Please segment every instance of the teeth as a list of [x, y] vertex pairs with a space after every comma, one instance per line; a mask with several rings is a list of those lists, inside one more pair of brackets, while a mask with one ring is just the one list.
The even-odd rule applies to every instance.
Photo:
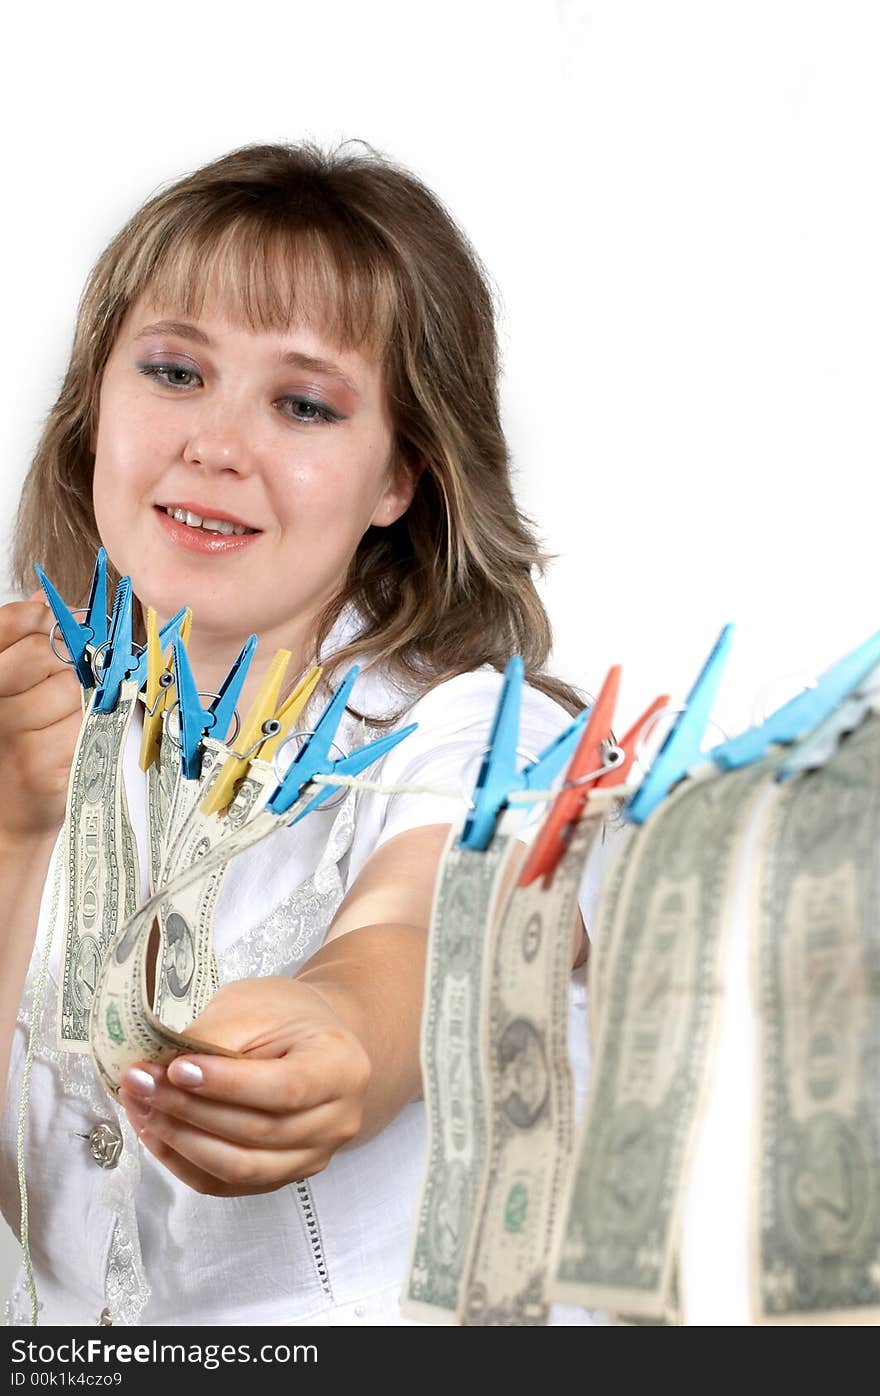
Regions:
[[253, 531], [242, 525], [234, 525], [227, 521], [217, 519], [203, 518], [192, 512], [180, 508], [166, 507], [166, 513], [174, 519], [191, 527], [228, 535], [232, 534], [241, 535]]

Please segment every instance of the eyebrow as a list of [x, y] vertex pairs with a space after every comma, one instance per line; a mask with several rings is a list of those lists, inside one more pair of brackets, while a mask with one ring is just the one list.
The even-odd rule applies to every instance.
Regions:
[[[333, 362], [293, 350], [280, 356], [280, 363], [331, 377], [350, 389], [355, 395], [360, 396], [360, 392], [356, 384]], [[146, 326], [135, 336], [136, 341], [154, 334], [170, 334], [212, 348], [212, 342], [209, 336], [196, 326], [187, 322], [170, 320], [162, 320]]]

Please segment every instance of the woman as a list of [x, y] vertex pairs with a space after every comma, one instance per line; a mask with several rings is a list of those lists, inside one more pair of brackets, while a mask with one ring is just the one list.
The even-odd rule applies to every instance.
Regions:
[[[356, 746], [370, 730], [416, 720], [420, 727], [382, 763], [383, 787], [418, 782], [442, 792], [472, 787], [500, 690], [499, 671], [513, 652], [526, 661], [521, 743], [537, 752], [565, 726], [578, 696], [542, 672], [551, 634], [531, 576], [541, 557], [512, 497], [498, 407], [498, 362], [491, 297], [474, 251], [437, 200], [416, 178], [378, 156], [272, 144], [239, 149], [172, 185], [138, 211], [97, 262], [82, 299], [69, 370], [24, 487], [15, 541], [15, 579], [24, 590], [40, 560], [66, 598], [84, 595], [97, 546], [105, 545], [116, 576], [129, 574], [141, 611], [152, 604], [162, 621], [188, 603], [195, 621], [188, 652], [200, 690], [214, 692], [248, 632], [261, 638], [240, 704], [245, 709], [278, 646], [292, 651], [291, 683], [317, 659], [330, 676], [356, 658], [366, 667], [339, 740]], [[438, 860], [465, 798], [363, 792], [252, 849], [229, 868], [215, 934], [223, 986], [191, 1031], [245, 1057], [180, 1057], [165, 1070], [144, 1063], [124, 1077], [123, 1113], [101, 1093], [88, 1058], [56, 1049], [52, 1027], [61, 953], [56, 935], [45, 1002], [37, 1018], [27, 1147], [33, 1264], [43, 1323], [400, 1323], [398, 1302], [423, 1148], [418, 1051], [425, 939]], [[47, 651], [48, 613], [33, 599], [0, 608], [0, 725], [6, 798], [0, 817], [0, 876], [14, 914], [5, 931], [0, 1027], [11, 1066], [2, 1134], [2, 1209], [13, 1228], [20, 1224], [12, 1163], [33, 991], [54, 903], [63, 906], [59, 830], [80, 715], [77, 682]], [[135, 723], [127, 752], [126, 789], [141, 850], [146, 836]], [[112, 1167], [94, 1166], [101, 1123], [122, 1141]], [[12, 1319], [25, 1322], [26, 1292], [20, 1284]]]

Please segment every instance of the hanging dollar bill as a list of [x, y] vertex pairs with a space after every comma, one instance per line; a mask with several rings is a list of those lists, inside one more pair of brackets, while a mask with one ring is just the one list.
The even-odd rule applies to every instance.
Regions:
[[763, 841], [757, 940], [759, 1045], [758, 1130], [753, 1163], [754, 1180], [753, 1299], [757, 1321], [776, 1323], [880, 1323], [880, 854], [880, 717], [871, 716], [840, 745], [824, 767], [784, 784]]
[[512, 811], [504, 814], [486, 851], [461, 848], [459, 827], [451, 832], [437, 877], [427, 951], [426, 979], [421, 1036], [422, 1079], [427, 1119], [426, 1161], [401, 1306], [406, 1316], [434, 1323], [455, 1323], [464, 1263], [485, 1151], [485, 1110], [479, 1036], [484, 942], [491, 919], [495, 916], [505, 876], [512, 877], [522, 858], [525, 846], [512, 837], [522, 815]]
[[731, 867], [747, 816], [772, 767], [765, 762], [732, 774], [688, 781], [667, 799], [636, 836], [629, 854], [612, 927], [600, 928], [608, 958], [607, 988], [591, 1088], [554, 1249], [552, 1297], [613, 1311], [664, 1318], [668, 1311], [670, 1283], [685, 1174], [707, 1079], [716, 1012], [718, 970]]
[[539, 1325], [547, 1322], [546, 1268], [562, 1191], [572, 1149], [573, 1095], [567, 1040], [573, 931], [578, 915], [578, 891], [587, 858], [604, 822], [602, 812], [583, 815], [547, 887], [544, 878], [514, 889], [487, 943], [482, 1030], [488, 1081], [486, 1155], [461, 1293], [460, 1314], [465, 1325]]
[[652, 1317], [629, 1314], [616, 1314], [611, 1316], [612, 1326], [682, 1326], [681, 1307], [678, 1278], [678, 1267], [676, 1263], [673, 1268], [670, 1280], [666, 1311], [664, 1317]]
[[60, 1050], [88, 1052], [88, 1022], [97, 980], [108, 949], [129, 908], [136, 908], [140, 892], [140, 875], [136, 844], [130, 823], [124, 789], [123, 758], [138, 692], [136, 683], [122, 683], [116, 707], [108, 713], [93, 712], [93, 704], [84, 719], [72, 761], [66, 809], [67, 895], [66, 928], [57, 1029]]
[[139, 1060], [166, 1063], [182, 1051], [214, 1052], [223, 1055], [236, 1055], [163, 1026], [148, 1004], [146, 974], [148, 947], [152, 926], [163, 905], [181, 896], [189, 886], [296, 819], [320, 789], [310, 783], [293, 806], [281, 815], [263, 808], [252, 819], [230, 833], [226, 839], [146, 901], [122, 927], [103, 964], [95, 991], [89, 1023], [89, 1044], [96, 1070], [106, 1090], [115, 1097], [122, 1072]]
[[602, 887], [591, 932], [589, 955], [587, 965], [587, 980], [589, 1004], [589, 1029], [591, 1053], [595, 1056], [604, 1006], [607, 1000], [607, 987], [604, 974], [608, 961], [608, 940], [611, 928], [615, 923], [617, 906], [633, 850], [633, 844], [636, 831], [635, 826], [627, 824], [617, 836], [617, 846], [613, 862]]
[[147, 773], [147, 838], [150, 870], [150, 895], [154, 894], [161, 885], [163, 863], [172, 834], [172, 813], [181, 776], [179, 753], [167, 733], [167, 719], [163, 714], [163, 728], [158, 757], [149, 767]]
[[[175, 897], [164, 900], [159, 912], [160, 930], [154, 1013], [166, 1027], [182, 1030], [200, 1014], [220, 986], [214, 944], [214, 916], [228, 866], [227, 862], [193, 881]], [[257, 814], [277, 782], [271, 763], [253, 759], [225, 814], [204, 815], [197, 806], [221, 770], [225, 748], [206, 743], [199, 781], [181, 781], [179, 788], [196, 787], [186, 792], [189, 813], [180, 826], [163, 868], [163, 882], [172, 883], [184, 870], [204, 859], [207, 853]]]
[[140, 861], [137, 844], [131, 821], [124, 779], [120, 779], [120, 784], [116, 826], [119, 845], [122, 851], [122, 862], [124, 873], [123, 885], [124, 893], [120, 917], [121, 922], [128, 919], [135, 911], [141, 900], [140, 871]]

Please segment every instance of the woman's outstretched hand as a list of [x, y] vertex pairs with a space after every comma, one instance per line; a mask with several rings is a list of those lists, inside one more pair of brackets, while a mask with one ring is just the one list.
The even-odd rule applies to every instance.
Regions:
[[165, 1067], [143, 1062], [122, 1077], [120, 1099], [144, 1146], [171, 1172], [198, 1193], [228, 1197], [269, 1192], [323, 1170], [335, 1151], [359, 1134], [371, 1071], [367, 1051], [318, 990], [301, 980], [271, 977], [233, 982], [223, 986], [186, 1032], [246, 1056], [237, 1058], [187, 1053]]
[[[436, 870], [450, 830], [435, 824], [406, 831], [387, 841], [371, 856], [338, 911], [324, 943], [294, 978], [268, 977], [225, 984], [186, 1032], [218, 1046], [245, 1054], [244, 1059], [186, 1053], [164, 1068], [145, 1062], [123, 1074], [121, 1101], [146, 1148], [177, 1177], [201, 1194], [236, 1196], [268, 1192], [321, 1171], [344, 1144], [373, 1137], [420, 1094], [419, 1035], [423, 992], [425, 951]], [[186, 1081], [193, 1067], [201, 1069], [201, 1082]]]

